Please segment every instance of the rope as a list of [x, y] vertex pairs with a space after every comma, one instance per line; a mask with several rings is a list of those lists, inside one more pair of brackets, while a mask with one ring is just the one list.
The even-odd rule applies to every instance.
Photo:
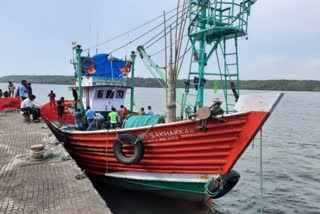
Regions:
[[118, 48], [115, 49], [110, 52], [111, 53], [112, 53], [125, 47], [141, 38], [154, 30], [162, 25], [162, 23], [158, 25], [150, 30], [149, 30], [145, 33], [139, 36], [134, 39], [123, 45]]
[[91, 122], [86, 131], [88, 131], [94, 123], [95, 121], [96, 123], [96, 118], [93, 118], [95, 119]]
[[[132, 144], [134, 145], [138, 142], [144, 139], [145, 135], [157, 124], [155, 124], [151, 125], [143, 134], [138, 135], [134, 143]], [[120, 140], [118, 136], [119, 136], [117, 131], [117, 127], [115, 130], [115, 132], [117, 137], [115, 138], [118, 140], [123, 144], [124, 144], [124, 142]]]
[[106, 138], [106, 173], [108, 173], [108, 139], [109, 129], [107, 129]]
[[[110, 42], [123, 36], [140, 28], [151, 23], [160, 18], [162, 18], [163, 15], [159, 15], [161, 16], [158, 16], [154, 18], [149, 21], [138, 26], [133, 28], [126, 32], [118, 35], [108, 40], [104, 41], [100, 43], [98, 43], [94, 46], [84, 49], [84, 51], [89, 51], [91, 49], [96, 48], [100, 46]], [[178, 8], [175, 8], [166, 13], [167, 14], [168, 14], [176, 10]]]
[[262, 163], [262, 127], [260, 130], [260, 192], [261, 202], [261, 206], [260, 213], [262, 214], [263, 212], [263, 176], [262, 171], [263, 169], [262, 166], [263, 168]]
[[[176, 23], [176, 27], [172, 27], [171, 29], [174, 29], [184, 21], [184, 19], [180, 18], [184, 16], [184, 10], [187, 10], [185, 9], [184, 9], [180, 11], [179, 10], [178, 14], [182, 12], [182, 15], [177, 18], [181, 20], [181, 22], [177, 23], [178, 22], [174, 21], [167, 26], [166, 28], [159, 32], [153, 37], [142, 45], [145, 46], [164, 32], [168, 29], [170, 29], [170, 26], [175, 23]], [[169, 31], [163, 35], [150, 45], [144, 48], [146, 49], [148, 48], [161, 39], [165, 36], [165, 35], [170, 33], [170, 31]], [[174, 15], [170, 17], [165, 21], [168, 21], [175, 17], [177, 15]]]
[[138, 135], [137, 139], [134, 144], [139, 141], [140, 141], [141, 139], [142, 141], [145, 136], [156, 124], [151, 125], [143, 134]]
[[155, 74], [153, 70], [148, 63], [149, 62], [146, 62], [143, 58], [142, 62], [143, 61], [147, 68], [151, 73], [154, 77], [164, 89], [165, 88], [167, 87], [162, 83], [160, 79], [159, 80], [156, 74]]
[[[111, 53], [121, 49], [129, 45], [143, 37], [156, 29], [164, 24], [165, 23], [161, 23], [156, 26], [152, 28], [146, 32], [142, 34], [134, 39], [123, 45], [118, 48], [115, 49], [110, 52]], [[151, 41], [164, 31], [165, 30], [163, 30], [158, 33], [152, 38], [150, 39], [152, 40], [147, 41], [145, 44], [149, 43]], [[169, 20], [176, 16], [177, 15], [174, 15], [172, 16], [167, 20]], [[181, 11], [182, 13], [182, 10]], [[150, 48], [150, 45], [149, 46]]]
[[[149, 57], [152, 57], [160, 53], [165, 50], [167, 50], [171, 47], [166, 47], [168, 48], [164, 48], [159, 51], [149, 55], [151, 56]], [[184, 34], [183, 38], [187, 37], [188, 35], [189, 34]], [[173, 42], [172, 45], [174, 45], [178, 42]], [[148, 48], [151, 46], [146, 47]], [[161, 38], [163, 38], [162, 36]], [[146, 51], [146, 48], [145, 49]]]

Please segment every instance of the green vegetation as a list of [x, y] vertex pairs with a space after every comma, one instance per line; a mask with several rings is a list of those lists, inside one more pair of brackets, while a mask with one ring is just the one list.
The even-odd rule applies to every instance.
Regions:
[[[241, 89], [262, 90], [279, 90], [283, 91], [287, 90], [292, 91], [320, 91], [320, 81], [306, 80], [245, 80], [240, 82]], [[11, 76], [0, 77], [0, 82], [5, 82], [12, 81], [18, 83], [23, 79], [24, 79], [32, 83], [45, 84], [58, 84], [71, 85], [75, 82], [72, 76], [53, 76], [45, 75], [47, 76], [17, 75], [13, 75]], [[136, 77], [135, 82], [137, 87], [161, 87], [161, 84], [159, 83], [160, 79], [150, 78], [142, 78]], [[177, 88], [184, 88], [186, 80], [177, 80]], [[205, 83], [205, 88], [213, 88], [213, 82], [214, 81], [210, 80]], [[222, 88], [224, 82], [219, 82], [219, 88]]]
[[6, 82], [11, 81], [16, 83], [20, 83], [22, 79], [23, 80], [27, 80], [29, 82], [39, 84], [56, 84], [69, 85], [73, 84], [73, 78], [72, 76], [52, 75], [10, 75], [12, 76], [8, 76], [0, 77], [0, 82]]

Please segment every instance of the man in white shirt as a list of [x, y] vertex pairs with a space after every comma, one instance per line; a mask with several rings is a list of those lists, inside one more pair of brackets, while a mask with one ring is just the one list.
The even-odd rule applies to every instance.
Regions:
[[33, 121], [38, 121], [39, 115], [40, 117], [40, 112], [39, 107], [41, 107], [33, 103], [36, 97], [35, 95], [32, 95], [22, 101], [21, 104], [20, 109], [22, 114], [29, 116], [30, 116], [31, 113], [33, 117]]

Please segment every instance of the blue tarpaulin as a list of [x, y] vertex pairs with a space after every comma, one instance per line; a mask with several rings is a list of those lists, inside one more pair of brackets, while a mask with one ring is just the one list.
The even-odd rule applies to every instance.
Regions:
[[[124, 68], [126, 64], [126, 61], [120, 60], [116, 58], [112, 57], [113, 59], [110, 61], [108, 58], [109, 54], [98, 54], [90, 58], [94, 60], [94, 65], [95, 73], [91, 75], [94, 76], [100, 76], [117, 78], [123, 76], [122, 72], [119, 70]], [[82, 63], [83, 61], [86, 63], [82, 64], [88, 67], [92, 65], [90, 61], [85, 59], [89, 58], [87, 57], [82, 57]], [[82, 68], [86, 76], [89, 76], [88, 71], [88, 69], [83, 67], [84, 68]]]

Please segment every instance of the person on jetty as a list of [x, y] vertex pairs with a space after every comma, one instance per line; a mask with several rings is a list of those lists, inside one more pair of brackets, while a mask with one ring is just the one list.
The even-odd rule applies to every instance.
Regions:
[[7, 98], [9, 97], [9, 92], [7, 91], [6, 90], [3, 94], [4, 97]]
[[58, 120], [61, 124], [62, 121], [64, 112], [65, 105], [64, 101], [64, 97], [61, 97], [60, 100], [57, 101], [57, 106]]
[[146, 114], [143, 107], [142, 107], [139, 112], [138, 114], [141, 115], [145, 115]]
[[33, 122], [38, 122], [39, 120], [40, 114], [40, 110], [39, 110], [41, 106], [35, 104], [34, 101], [36, 98], [36, 96], [34, 95], [32, 95], [22, 101], [20, 107], [21, 113], [27, 115], [29, 118], [31, 114], [32, 116]]
[[117, 113], [116, 108], [112, 107], [112, 110], [108, 115], [109, 120], [110, 124], [110, 128], [117, 128], [118, 126], [118, 111]]
[[27, 82], [25, 88], [26, 86], [26, 88], [28, 92], [28, 94], [29, 96], [33, 94], [32, 91], [31, 83], [29, 82]]
[[19, 93], [15, 96], [19, 96], [21, 100], [22, 101], [27, 98], [29, 94], [28, 95], [28, 91], [26, 87], [27, 82], [26, 80], [22, 80], [17, 92]]
[[154, 115], [154, 114], [151, 109], [151, 106], [148, 106], [148, 110], [147, 115], [152, 116], [150, 115]]
[[8, 85], [9, 97], [14, 97], [15, 88], [14, 84], [10, 81], [9, 80]]
[[50, 103], [50, 107], [52, 108], [53, 106], [56, 107], [56, 103], [55, 99], [56, 95], [53, 91], [52, 89], [48, 95]]
[[87, 122], [88, 126], [87, 130], [90, 131], [92, 131], [96, 129], [94, 119], [95, 121], [95, 117], [96, 115], [95, 111], [90, 108], [90, 106], [87, 106], [86, 117]]

